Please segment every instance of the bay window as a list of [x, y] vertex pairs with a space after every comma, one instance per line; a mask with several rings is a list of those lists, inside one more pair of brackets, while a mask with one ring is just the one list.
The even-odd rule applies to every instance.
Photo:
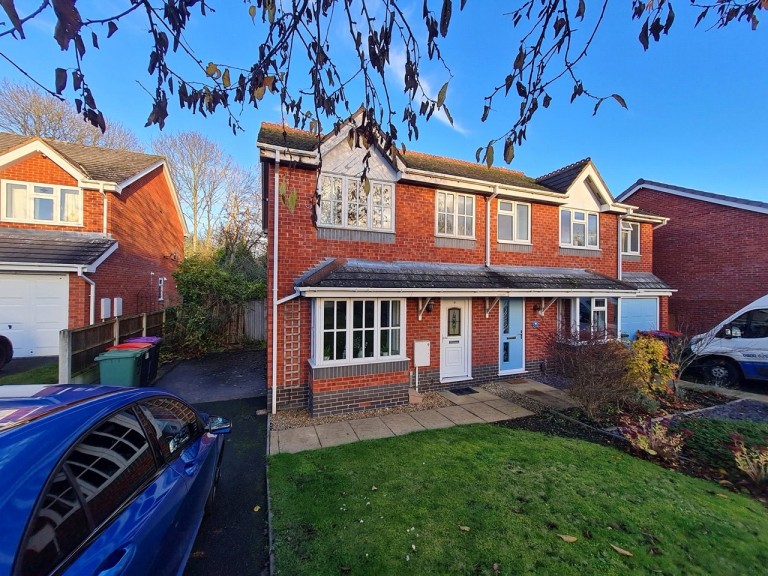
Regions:
[[2, 220], [7, 221], [32, 222], [37, 223], [67, 225], [77, 225], [82, 223], [82, 191], [78, 188], [73, 188], [51, 185], [36, 184], [23, 182], [2, 181], [2, 200], [0, 204]]
[[560, 242], [562, 246], [569, 247], [599, 249], [599, 225], [598, 214], [584, 211], [562, 208], [560, 214]]
[[320, 364], [344, 364], [364, 360], [383, 360], [400, 357], [404, 349], [404, 301], [374, 298], [366, 299], [327, 299], [319, 301], [316, 310], [318, 311], [316, 337], [316, 361]]

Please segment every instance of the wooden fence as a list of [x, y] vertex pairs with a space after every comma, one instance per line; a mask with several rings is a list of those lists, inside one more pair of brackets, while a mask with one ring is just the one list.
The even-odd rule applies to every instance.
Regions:
[[145, 336], [162, 336], [165, 319], [165, 310], [151, 313], [111, 319], [99, 324], [60, 332], [59, 351], [59, 383], [93, 383], [99, 380], [98, 368], [94, 359], [109, 347], [117, 344], [130, 337]]
[[267, 331], [266, 327], [267, 323], [267, 309], [265, 300], [258, 300], [245, 303], [244, 308], [244, 333], [245, 337], [251, 340], [265, 340]]

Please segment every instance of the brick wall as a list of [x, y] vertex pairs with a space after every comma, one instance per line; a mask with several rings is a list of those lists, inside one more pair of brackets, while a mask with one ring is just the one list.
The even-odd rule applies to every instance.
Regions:
[[[93, 274], [88, 275], [96, 284], [96, 320], [99, 321], [100, 299], [121, 297], [123, 301], [123, 315], [129, 315], [161, 309], [178, 301], [178, 295], [173, 279], [173, 272], [183, 256], [183, 229], [162, 169], [158, 168], [123, 190], [121, 194], [107, 192], [108, 212], [108, 234], [118, 241], [119, 247]], [[41, 154], [36, 153], [0, 170], [0, 178], [77, 187], [77, 181], [52, 161]], [[23, 224], [0, 222], [1, 228], [30, 228], [44, 230], [58, 230], [103, 233], [104, 198], [99, 191], [86, 189], [83, 193], [83, 226], [55, 226], [40, 224]], [[75, 274], [69, 274], [69, 327], [73, 328], [89, 324], [90, 285]], [[159, 302], [157, 280], [160, 276], [167, 278], [164, 289], [164, 300]]]
[[765, 239], [768, 235], [768, 215], [678, 196], [648, 189], [641, 189], [630, 197], [627, 202], [669, 218], [669, 223], [654, 232], [653, 272], [677, 290], [669, 300], [670, 326], [695, 333], [706, 330], [747, 304], [768, 292], [768, 252], [765, 248]]

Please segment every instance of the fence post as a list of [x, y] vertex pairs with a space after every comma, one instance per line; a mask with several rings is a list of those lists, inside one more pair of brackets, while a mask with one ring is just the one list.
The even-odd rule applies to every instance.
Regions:
[[115, 346], [119, 344], [120, 330], [120, 320], [119, 316], [114, 318], [113, 331], [113, 341], [114, 339], [113, 345]]
[[147, 336], [147, 313], [142, 313], [142, 336], [145, 337]]
[[71, 333], [68, 329], [60, 330], [59, 337], [59, 352], [58, 375], [58, 384], [69, 384], [71, 381], [72, 340]]

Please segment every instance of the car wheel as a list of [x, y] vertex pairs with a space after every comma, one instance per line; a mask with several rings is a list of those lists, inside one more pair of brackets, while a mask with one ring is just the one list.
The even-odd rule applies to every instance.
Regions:
[[7, 362], [7, 356], [5, 348], [2, 344], [2, 342], [0, 342], [0, 370], [4, 367]]
[[706, 384], [723, 387], [733, 387], [739, 384], [741, 380], [741, 374], [739, 369], [732, 361], [722, 358], [712, 358], [704, 362], [702, 369]]

